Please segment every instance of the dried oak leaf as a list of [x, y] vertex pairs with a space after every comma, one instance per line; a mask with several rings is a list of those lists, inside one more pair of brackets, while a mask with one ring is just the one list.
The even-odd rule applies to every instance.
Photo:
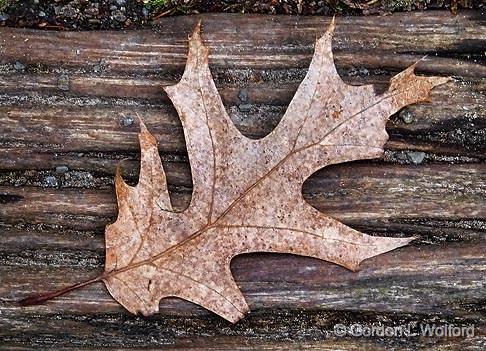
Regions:
[[388, 137], [384, 127], [388, 117], [406, 105], [427, 99], [432, 88], [445, 82], [448, 78], [415, 76], [413, 65], [393, 78], [387, 91], [377, 96], [372, 85], [352, 86], [345, 84], [338, 75], [333, 62], [331, 44], [334, 22], [325, 33], [316, 43], [315, 51], [307, 74], [297, 91], [280, 123], [270, 134], [258, 141], [242, 136], [229, 118], [213, 81], [208, 65], [208, 50], [201, 41], [199, 25], [189, 39], [189, 52], [184, 74], [179, 83], [165, 89], [182, 121], [193, 178], [193, 194], [189, 205], [184, 211], [173, 211], [167, 189], [166, 178], [157, 149], [157, 142], [141, 122], [141, 168], [138, 186], [128, 186], [117, 171], [116, 188], [119, 211], [117, 221], [106, 228], [106, 263], [104, 281], [111, 295], [130, 312], [147, 315], [158, 311], [160, 298], [174, 296], [194, 302], [232, 322], [238, 321], [250, 310], [230, 271], [230, 262], [234, 256], [251, 252], [274, 252], [310, 256], [335, 263], [355, 271], [361, 261], [407, 244], [413, 239], [370, 236], [359, 232], [316, 210], [302, 198], [301, 186], [305, 179], [317, 170], [328, 165], [355, 160], [380, 157]]

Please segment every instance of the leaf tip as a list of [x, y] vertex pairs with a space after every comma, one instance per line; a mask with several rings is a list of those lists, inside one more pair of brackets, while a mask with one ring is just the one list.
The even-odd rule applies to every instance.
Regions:
[[389, 243], [388, 251], [390, 251], [407, 245], [414, 240], [418, 239], [416, 238], [418, 237], [407, 237], [403, 238], [390, 238]]
[[123, 179], [122, 175], [121, 174], [121, 162], [117, 164], [116, 168], [115, 177], [115, 188], [117, 196], [118, 201], [123, 197], [126, 192], [128, 186]]
[[361, 269], [360, 265], [362, 261], [360, 261], [356, 263], [350, 263], [343, 266], [354, 273], [355, 273], [359, 272]]
[[[426, 78], [430, 79], [433, 84], [433, 87], [446, 83], [453, 80], [453, 78], [451, 77], [443, 77], [431, 76], [433, 77], [428, 77]], [[424, 61], [428, 58], [428, 55], [424, 55], [424, 56], [416, 61], [411, 65], [404, 71], [406, 74], [415, 76], [415, 69], [417, 68], [418, 64]]]
[[374, 257], [394, 250], [407, 245], [412, 241], [417, 239], [418, 237], [392, 238], [393, 237], [369, 237], [374, 242], [373, 246], [373, 250], [369, 251], [364, 251], [360, 258], [352, 261], [342, 265], [351, 271], [356, 272], [360, 270], [360, 264], [366, 260]]
[[453, 77], [436, 77], [435, 83], [434, 86], [442, 85], [443, 84], [453, 81], [455, 81]]
[[201, 29], [201, 25], [202, 21], [200, 18], [196, 24], [194, 31], [198, 33], [200, 33]]
[[143, 133], [149, 132], [148, 131], [144, 122], [141, 116], [137, 113], [136, 113], [139, 123], [140, 128], [140, 132]]
[[139, 119], [140, 131], [138, 135], [141, 148], [141, 152], [143, 153], [144, 151], [148, 146], [148, 145], [157, 147], [157, 142], [155, 138], [150, 132], [147, 128], [141, 117], [137, 115]]
[[191, 35], [189, 36], [189, 40], [200, 40], [201, 29], [201, 25], [202, 23], [201, 19], [199, 19], [196, 24]]
[[121, 175], [121, 162], [119, 162], [116, 166], [115, 175], [115, 179], [122, 178]]
[[203, 42], [200, 34], [201, 30], [201, 21], [198, 22], [189, 38], [189, 47], [187, 59], [185, 69], [182, 77], [180, 81], [175, 85], [163, 88], [171, 100], [173, 100], [174, 96], [173, 88], [179, 85], [189, 81], [193, 80], [195, 75], [197, 75], [198, 70], [207, 69], [208, 61], [208, 48]]
[[331, 34], [334, 32], [336, 24], [336, 17], [334, 14], [329, 25], [327, 31], [328, 32]]

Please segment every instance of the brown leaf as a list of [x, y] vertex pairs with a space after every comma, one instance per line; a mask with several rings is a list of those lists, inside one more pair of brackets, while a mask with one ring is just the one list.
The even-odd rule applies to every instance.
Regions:
[[112, 296], [131, 312], [147, 315], [158, 311], [160, 298], [175, 296], [194, 302], [234, 323], [243, 317], [249, 308], [230, 271], [230, 261], [236, 255], [252, 252], [275, 252], [309, 256], [336, 263], [355, 271], [361, 261], [407, 244], [414, 238], [393, 238], [370, 236], [359, 232], [314, 209], [301, 197], [302, 182], [315, 171], [330, 164], [380, 157], [387, 138], [385, 124], [389, 116], [408, 104], [426, 100], [432, 87], [447, 82], [448, 78], [415, 76], [413, 65], [393, 78], [387, 91], [378, 96], [371, 85], [351, 86], [344, 83], [337, 73], [333, 61], [331, 45], [334, 22], [316, 43], [315, 52], [307, 74], [297, 91], [279, 125], [267, 136], [259, 140], [250, 140], [238, 131], [229, 118], [214, 84], [208, 65], [208, 49], [201, 42], [199, 25], [189, 39], [189, 53], [184, 74], [179, 83], [166, 89], [182, 121], [192, 171], [194, 188], [190, 205], [183, 211], [172, 210], [156, 141], [141, 122], [141, 170], [138, 186], [128, 186], [117, 173], [116, 188], [119, 211], [117, 221], [106, 228], [106, 270], [103, 279]]

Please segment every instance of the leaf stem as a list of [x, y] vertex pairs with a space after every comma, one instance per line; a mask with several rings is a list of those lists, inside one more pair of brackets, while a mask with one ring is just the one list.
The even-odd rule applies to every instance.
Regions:
[[93, 278], [75, 284], [61, 289], [37, 295], [32, 295], [25, 298], [17, 302], [21, 306], [29, 306], [41, 304], [56, 297], [63, 295], [69, 292], [86, 286], [102, 280], [106, 277], [106, 272], [105, 272]]

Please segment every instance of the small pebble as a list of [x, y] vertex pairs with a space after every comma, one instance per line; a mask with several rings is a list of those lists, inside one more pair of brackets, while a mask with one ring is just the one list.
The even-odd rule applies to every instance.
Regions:
[[46, 185], [52, 187], [57, 186], [58, 184], [57, 179], [53, 176], [47, 176], [45, 179]]
[[79, 10], [69, 4], [65, 6], [60, 8], [58, 12], [59, 15], [69, 18], [76, 18], [79, 11]]
[[238, 107], [241, 112], [249, 112], [251, 110], [252, 106], [253, 105], [247, 104], [240, 104]]
[[47, 14], [43, 11], [39, 11], [38, 16], [41, 17], [45, 17], [46, 15]]
[[15, 181], [14, 185], [17, 186], [21, 186], [26, 185], [27, 181], [27, 178], [25, 177], [21, 177], [16, 180]]
[[116, 3], [121, 6], [121, 5], [125, 5], [126, 1], [127, 0], [116, 0]]
[[99, 62], [100, 63], [93, 66], [93, 70], [95, 73], [99, 73], [105, 69], [107, 65], [106, 60], [104, 59], [100, 59]]
[[411, 124], [414, 120], [413, 116], [411, 112], [407, 110], [402, 110], [399, 115], [403, 122], [407, 124]]
[[61, 75], [58, 80], [58, 87], [60, 90], [67, 91], [69, 90], [70, 86], [69, 76], [65, 75]]
[[242, 89], [239, 91], [238, 98], [239, 98], [241, 102], [246, 103], [248, 100], [248, 91], [246, 89]]
[[126, 21], [126, 16], [119, 10], [117, 10], [113, 12], [113, 19], [119, 22], [122, 22]]
[[398, 152], [396, 155], [397, 159], [401, 160], [402, 161], [407, 161], [408, 158], [406, 154], [402, 152]]
[[16, 63], [15, 61], [14, 68], [18, 71], [23, 71], [26, 67], [25, 65], [18, 61]]
[[133, 117], [130, 116], [126, 116], [122, 118], [120, 122], [122, 126], [126, 127], [131, 126], [134, 122], [134, 121]]
[[92, 6], [89, 6], [85, 9], [84, 14], [88, 17], [94, 17], [98, 15], [99, 13], [99, 7], [97, 3], [93, 4], [90, 5]]
[[57, 166], [56, 169], [56, 173], [65, 173], [69, 171], [69, 168], [66, 166]]
[[425, 153], [423, 152], [407, 152], [407, 156], [412, 163], [417, 165], [422, 163], [425, 157]]

